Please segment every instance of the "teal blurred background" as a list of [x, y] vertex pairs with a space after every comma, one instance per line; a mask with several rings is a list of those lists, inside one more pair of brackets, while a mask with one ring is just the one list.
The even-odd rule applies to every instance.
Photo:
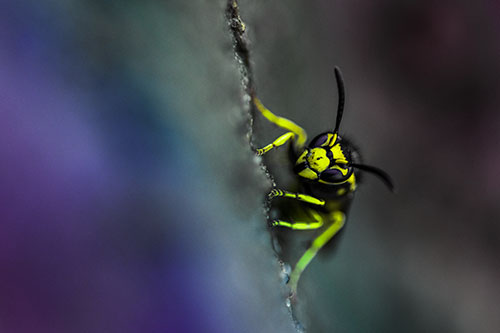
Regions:
[[[241, 97], [240, 79], [224, 17], [225, 1], [31, 1], [1, 2], [0, 8], [0, 332], [294, 332], [285, 304], [286, 290], [281, 282], [261, 203], [269, 184], [247, 145]], [[347, 106], [341, 130], [363, 149], [365, 161], [389, 171], [398, 182], [399, 192], [395, 197], [367, 175], [357, 196], [344, 235], [335, 253], [318, 257], [305, 272], [299, 287], [302, 322], [312, 332], [494, 332], [500, 325], [496, 304], [500, 296], [498, 255], [500, 250], [499, 201], [500, 196], [499, 65], [500, 46], [498, 13], [500, 3], [494, 1], [412, 2], [388, 0], [345, 3], [326, 1], [258, 1], [240, 1], [241, 15], [247, 24], [259, 96], [270, 109], [303, 125], [310, 135], [329, 129], [334, 120], [336, 89], [332, 67], [341, 66], [346, 80]], [[257, 118], [254, 139], [261, 146], [282, 132]], [[281, 171], [287, 157], [279, 152], [265, 160], [280, 182], [291, 176]]]

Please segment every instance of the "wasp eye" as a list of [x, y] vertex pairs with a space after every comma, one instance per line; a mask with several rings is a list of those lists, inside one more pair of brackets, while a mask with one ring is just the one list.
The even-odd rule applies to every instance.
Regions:
[[346, 178], [345, 177], [342, 173], [342, 172], [336, 169], [330, 169], [323, 171], [320, 176], [320, 179], [327, 182], [334, 183], [342, 181]]
[[313, 148], [314, 147], [319, 147], [328, 141], [328, 135], [327, 133], [325, 134], [321, 134], [317, 136], [310, 142], [309, 147]]

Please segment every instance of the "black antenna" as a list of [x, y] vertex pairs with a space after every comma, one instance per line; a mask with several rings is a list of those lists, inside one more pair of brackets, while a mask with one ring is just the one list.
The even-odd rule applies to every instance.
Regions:
[[351, 166], [360, 170], [372, 173], [379, 177], [386, 186], [394, 193], [396, 192], [396, 188], [394, 182], [390, 176], [384, 171], [376, 167], [371, 166], [362, 164], [356, 164], [352, 163]]
[[338, 88], [338, 105], [336, 123], [334, 131], [334, 133], [338, 133], [338, 132], [342, 118], [345, 100], [345, 93], [343, 80], [341, 71], [337, 65], [334, 69], [336, 79]]

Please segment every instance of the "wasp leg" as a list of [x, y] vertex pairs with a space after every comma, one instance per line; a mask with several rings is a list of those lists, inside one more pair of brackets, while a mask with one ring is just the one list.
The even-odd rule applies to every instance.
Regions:
[[325, 205], [325, 201], [306, 194], [298, 193], [294, 193], [278, 189], [274, 189], [269, 193], [268, 198], [272, 199], [276, 197], [280, 197], [289, 198], [305, 202], [312, 204], [321, 206]]
[[261, 102], [257, 97], [253, 97], [253, 101], [255, 105], [264, 117], [272, 123], [278, 126], [288, 130], [295, 134], [297, 137], [296, 143], [298, 147], [303, 147], [307, 139], [307, 135], [304, 129], [292, 121], [288, 119], [281, 117], [277, 116], [264, 106]]
[[270, 223], [274, 228], [275, 226], [286, 227], [295, 230], [311, 230], [318, 229], [322, 227], [324, 223], [324, 219], [320, 214], [313, 210], [307, 210], [311, 215], [311, 221], [291, 222], [280, 220], [274, 220]]
[[327, 229], [316, 238], [314, 240], [312, 244], [306, 252], [302, 256], [297, 263], [291, 274], [289, 283], [293, 295], [295, 295], [297, 289], [297, 285], [300, 277], [302, 273], [308, 265], [316, 255], [321, 248], [330, 241], [345, 224], [345, 214], [339, 211], [334, 211], [331, 215], [333, 222]]
[[283, 145], [289, 140], [295, 137], [295, 134], [292, 132], [287, 132], [279, 137], [270, 144], [262, 148], [256, 150], [258, 156], [259, 156], [263, 155], [274, 148]]

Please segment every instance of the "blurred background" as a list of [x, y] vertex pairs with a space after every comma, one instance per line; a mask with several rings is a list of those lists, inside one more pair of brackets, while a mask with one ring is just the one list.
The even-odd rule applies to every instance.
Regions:
[[[240, 80], [224, 15], [225, 1], [32, 1], [0, 2], [0, 332], [294, 332], [293, 325], [284, 305], [286, 294], [263, 214], [262, 199], [270, 185], [247, 145]], [[497, 306], [500, 295], [500, 213], [497, 206], [500, 196], [500, 116], [496, 109], [499, 104], [500, 3], [495, 1], [349, 1], [240, 1], [240, 12], [247, 25], [259, 96], [270, 109], [301, 124], [311, 136], [333, 126], [337, 101], [333, 66], [342, 68], [348, 96], [341, 131], [361, 147], [365, 162], [386, 169], [398, 183], [399, 194], [391, 195], [378, 180], [367, 175], [351, 208], [347, 227], [335, 253], [318, 257], [304, 273], [299, 288], [303, 324], [312, 332], [495, 332], [500, 325]], [[263, 146], [282, 132], [256, 118], [255, 142]], [[281, 172], [286, 156], [278, 154], [265, 160], [280, 182], [290, 176]]]

